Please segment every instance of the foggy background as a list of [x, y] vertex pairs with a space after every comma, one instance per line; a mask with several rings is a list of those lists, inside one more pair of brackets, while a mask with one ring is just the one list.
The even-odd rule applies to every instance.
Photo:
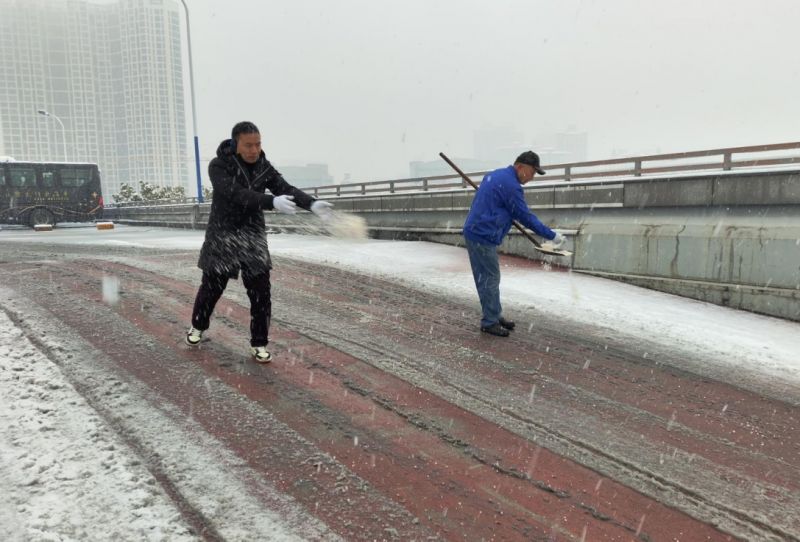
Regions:
[[[249, 118], [260, 127], [266, 154], [276, 165], [326, 163], [335, 182], [408, 177], [410, 161], [436, 161], [440, 150], [457, 157], [476, 157], [476, 137], [491, 131], [513, 154], [519, 146], [537, 149], [559, 132], [586, 134], [586, 159], [796, 141], [800, 116], [800, 32], [800, 3], [795, 0], [638, 2], [633, 0], [594, 1], [468, 0], [339, 1], [297, 0], [289, 4], [256, 0], [189, 0], [202, 168], [235, 122]], [[190, 103], [187, 96], [187, 134], [192, 135]]]

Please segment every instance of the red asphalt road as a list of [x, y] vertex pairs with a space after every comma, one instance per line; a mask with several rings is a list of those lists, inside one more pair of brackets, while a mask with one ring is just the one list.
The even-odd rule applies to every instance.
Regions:
[[[46, 309], [64, 326], [107, 355], [111, 366], [143, 383], [200, 424], [266, 480], [293, 497], [346, 540], [735, 540], [735, 536], [716, 528], [714, 517], [693, 517], [604, 474], [549, 449], [509, 428], [518, 423], [532, 423], [519, 405], [540, 404], [563, 409], [576, 421], [591, 419], [601, 427], [619, 427], [674, 457], [677, 453], [701, 459], [712, 477], [723, 478], [732, 487], [758, 480], [781, 489], [773, 498], [791, 507], [800, 487], [799, 435], [786, 430], [797, 425], [798, 407], [641, 358], [640, 354], [539, 325], [530, 332], [522, 321], [510, 340], [477, 334], [475, 309], [378, 279], [359, 277], [327, 267], [280, 260], [273, 274], [274, 314], [270, 344], [276, 361], [264, 367], [246, 359], [249, 307], [224, 297], [217, 307], [208, 342], [195, 350], [181, 344], [197, 283], [127, 265], [94, 259], [66, 261], [0, 265], [1, 281]], [[486, 417], [385, 368], [385, 363], [406, 363], [409, 370], [426, 371], [421, 359], [451, 370], [452, 380], [433, 369], [431, 377], [437, 385], [451, 386], [474, 402], [500, 406]], [[734, 506], [725, 510], [762, 535], [790, 539], [800, 530], [797, 518], [778, 528], [759, 518], [740, 518]], [[106, 274], [120, 278], [122, 300], [112, 308], [102, 302], [100, 284]], [[679, 494], [682, 486], [665, 471], [645, 474]], [[228, 385], [229, 395], [212, 394], [204, 383], [210, 377]], [[188, 511], [184, 512], [200, 533], [213, 540], [215, 533]], [[170, 256], [171, 265], [192, 267], [195, 255]], [[585, 441], [585, 454], [614, 455]], [[687, 489], [686, 500], [704, 502], [703, 493]], [[477, 393], [457, 376], [484, 383]], [[289, 429], [264, 432], [277, 421]], [[630, 467], [635, 458], [619, 457], [619, 463]], [[495, 415], [507, 416], [510, 424], [496, 423]], [[353, 349], [343, 348], [341, 340], [354, 343]], [[511, 265], [531, 265], [513, 258]], [[240, 408], [244, 397], [251, 408]]]

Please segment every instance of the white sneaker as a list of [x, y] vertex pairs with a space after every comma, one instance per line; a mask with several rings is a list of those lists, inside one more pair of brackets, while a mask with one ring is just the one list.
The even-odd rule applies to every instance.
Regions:
[[186, 343], [191, 346], [196, 346], [202, 341], [202, 337], [203, 331], [195, 328], [191, 326], [186, 335], [185, 340]]
[[255, 347], [251, 347], [251, 354], [255, 361], [259, 363], [267, 363], [271, 362], [272, 357], [270, 352], [267, 350], [266, 346], [257, 346]]

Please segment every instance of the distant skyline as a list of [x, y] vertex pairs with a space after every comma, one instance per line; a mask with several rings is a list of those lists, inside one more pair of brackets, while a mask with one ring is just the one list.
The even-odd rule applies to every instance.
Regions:
[[190, 9], [201, 156], [207, 161], [235, 122], [248, 118], [260, 126], [267, 155], [276, 164], [326, 163], [337, 182], [347, 175], [354, 181], [408, 176], [409, 162], [435, 160], [441, 150], [453, 156], [474, 156], [474, 131], [507, 125], [521, 132], [525, 142], [570, 128], [588, 134], [588, 158], [783, 142], [800, 140], [800, 63], [793, 60], [800, 49], [800, 3], [795, 0], [724, 0], [655, 2], [582, 0], [540, 1], [413, 0], [376, 2], [365, 0], [300, 0], [290, 3], [265, 3], [258, 0], [187, 0]]

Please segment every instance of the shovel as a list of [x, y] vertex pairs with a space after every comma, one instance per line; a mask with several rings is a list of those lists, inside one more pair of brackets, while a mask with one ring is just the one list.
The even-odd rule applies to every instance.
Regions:
[[[513, 219], [512, 223], [534, 246], [536, 250], [543, 254], [567, 257], [572, 255], [573, 253], [569, 251], [555, 248], [551, 243], [546, 243], [542, 244], [517, 221]], [[444, 160], [468, 183], [476, 190], [478, 189], [477, 185], [450, 160], [445, 154], [440, 152], [439, 155]]]

